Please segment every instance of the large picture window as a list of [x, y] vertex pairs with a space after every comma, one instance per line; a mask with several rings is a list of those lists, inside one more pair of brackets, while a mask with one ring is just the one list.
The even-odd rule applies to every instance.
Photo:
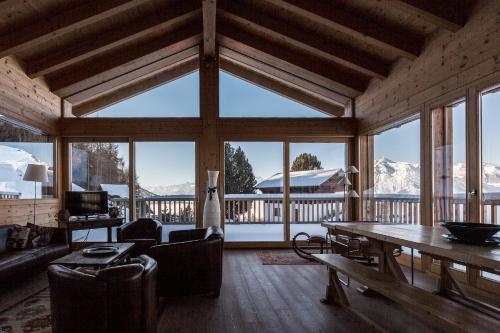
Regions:
[[[51, 198], [55, 196], [54, 185], [55, 174], [54, 161], [54, 138], [50, 137], [39, 130], [16, 121], [0, 115], [0, 199], [30, 199], [35, 197], [40, 198]], [[29, 164], [40, 164], [46, 166], [48, 177], [48, 182], [38, 183], [23, 180], [26, 169]]]

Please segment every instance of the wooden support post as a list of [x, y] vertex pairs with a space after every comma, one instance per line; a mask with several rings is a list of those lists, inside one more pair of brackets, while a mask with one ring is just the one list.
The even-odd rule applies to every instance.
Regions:
[[[198, 199], [196, 223], [197, 228], [201, 228], [203, 224], [203, 210], [206, 193], [207, 181], [208, 181], [207, 170], [218, 170], [222, 173], [223, 171], [220, 164], [218, 139], [216, 133], [219, 104], [219, 64], [218, 53], [216, 50], [215, 57], [206, 62], [202, 54], [204, 53], [200, 51], [200, 67], [199, 75], [200, 85], [200, 114], [202, 121], [202, 131], [198, 149], [199, 153], [198, 174]], [[223, 185], [221, 181], [223, 177], [219, 177], [218, 192], [220, 202], [224, 201], [222, 193]]]

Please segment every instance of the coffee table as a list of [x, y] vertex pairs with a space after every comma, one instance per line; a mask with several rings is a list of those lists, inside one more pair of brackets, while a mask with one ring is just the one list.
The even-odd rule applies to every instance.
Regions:
[[129, 252], [134, 245], [134, 243], [97, 243], [84, 248], [87, 249], [96, 246], [115, 246], [118, 248], [117, 252], [110, 255], [88, 256], [83, 254], [83, 250], [75, 251], [63, 257], [57, 259], [51, 262], [51, 264], [57, 264], [69, 267], [86, 267], [91, 266], [97, 268], [101, 268], [109, 266], [117, 263], [128, 256]]

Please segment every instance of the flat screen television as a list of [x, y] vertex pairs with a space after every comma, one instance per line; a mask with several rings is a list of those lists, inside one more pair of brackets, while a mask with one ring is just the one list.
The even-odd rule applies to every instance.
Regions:
[[104, 191], [67, 191], [65, 194], [65, 209], [68, 210], [71, 216], [86, 216], [102, 214], [108, 214], [108, 192]]

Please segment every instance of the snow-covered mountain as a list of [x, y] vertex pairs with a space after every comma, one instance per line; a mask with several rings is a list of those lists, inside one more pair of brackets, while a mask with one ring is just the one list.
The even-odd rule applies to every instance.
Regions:
[[[420, 194], [420, 165], [407, 162], [395, 162], [387, 158], [383, 157], [376, 160], [374, 165], [375, 189], [375, 193], [386, 194], [394, 193], [407, 194]], [[483, 166], [484, 174], [483, 176], [485, 185], [484, 192], [500, 192], [500, 166], [492, 164], [484, 163]], [[465, 193], [466, 185], [466, 167], [464, 163], [458, 163], [453, 166], [453, 173], [454, 177], [453, 181], [454, 193]]]
[[186, 182], [181, 184], [161, 186], [163, 185], [153, 186], [145, 186], [144, 188], [153, 193], [157, 195], [194, 195], [196, 190], [195, 183], [191, 182]]

